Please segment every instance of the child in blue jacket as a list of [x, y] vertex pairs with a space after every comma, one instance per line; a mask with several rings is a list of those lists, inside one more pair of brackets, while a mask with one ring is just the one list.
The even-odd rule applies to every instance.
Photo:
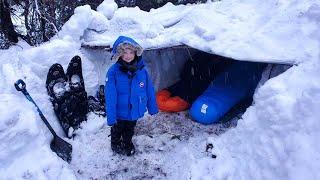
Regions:
[[148, 108], [148, 113], [152, 115], [158, 112], [153, 84], [144, 66], [143, 60], [141, 56], [143, 50], [141, 46], [131, 38], [123, 36], [120, 36], [113, 45], [112, 55], [112, 59], [118, 61], [110, 67], [107, 73], [105, 88], [107, 123], [111, 128], [111, 148], [115, 153], [124, 154], [129, 156], [135, 153], [135, 149], [132, 140], [134, 134], [134, 130], [137, 120], [143, 116]]

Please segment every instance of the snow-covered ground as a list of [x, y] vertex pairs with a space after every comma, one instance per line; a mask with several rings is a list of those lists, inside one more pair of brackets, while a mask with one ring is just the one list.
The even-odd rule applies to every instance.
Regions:
[[[6, 50], [0, 50], [0, 174], [3, 179], [108, 179], [230, 179], [320, 179], [320, 175], [317, 171], [320, 167], [320, 147], [318, 139], [320, 135], [320, 75], [320, 2], [312, 0], [273, 0], [269, 1], [247, 0], [232, 0], [196, 5], [185, 5], [175, 6], [168, 4], [164, 7], [147, 13], [135, 8], [118, 8], [110, 0], [106, 0], [96, 13], [86, 6], [78, 8], [56, 37], [49, 42], [37, 47], [30, 47], [23, 42]], [[83, 60], [83, 70], [87, 91], [91, 96], [99, 83], [94, 61], [80, 51], [81, 44], [94, 45], [111, 45], [118, 35], [128, 35], [134, 37], [144, 48], [165, 47], [181, 44], [235, 58], [246, 60], [297, 64], [282, 74], [269, 80], [259, 87], [254, 96], [254, 104], [248, 108], [235, 128], [228, 128], [229, 124], [204, 126], [191, 121], [186, 112], [175, 114], [161, 113], [155, 116], [147, 116], [139, 122], [134, 139], [137, 149], [137, 155], [130, 157], [114, 156], [110, 149], [109, 127], [105, 127], [105, 119], [88, 113], [88, 121], [82, 124], [82, 129], [78, 130], [75, 139], [65, 139], [74, 147], [72, 163], [68, 164], [59, 158], [50, 150], [49, 145], [52, 137], [39, 116], [34, 106], [20, 93], [15, 90], [13, 83], [20, 78], [25, 80], [28, 90], [58, 134], [63, 135], [54, 113], [45, 88], [46, 73], [53, 63], [61, 63], [65, 69], [73, 55], [80, 55]], [[206, 146], [211, 143], [214, 148], [206, 150]]]
[[192, 161], [201, 158], [209, 161], [213, 161], [211, 149], [206, 150], [207, 144], [207, 137], [221, 134], [231, 127], [235, 126], [237, 121], [234, 119], [227, 123], [210, 126], [205, 126], [191, 120], [187, 112], [182, 112], [173, 114], [163, 113], [159, 113], [153, 117], [147, 116], [142, 119], [138, 123], [133, 141], [136, 145], [136, 154], [132, 157], [126, 157], [113, 154], [110, 148], [110, 127], [101, 127], [100, 124], [104, 122], [104, 118], [100, 118], [93, 114], [89, 114], [90, 119], [87, 123], [83, 124], [83, 128], [72, 142], [74, 150], [71, 166], [77, 178], [82, 179], [152, 179], [188, 179], [190, 172], [189, 170], [193, 165]]

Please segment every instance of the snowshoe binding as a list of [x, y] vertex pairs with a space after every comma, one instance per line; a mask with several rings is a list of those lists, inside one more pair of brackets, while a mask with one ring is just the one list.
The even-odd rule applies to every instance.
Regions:
[[49, 96], [53, 99], [57, 100], [62, 99], [67, 91], [68, 91], [67, 78], [64, 72], [63, 68], [60, 64], [56, 63], [51, 66], [47, 75], [46, 84], [47, 91]]
[[71, 60], [68, 66], [66, 75], [69, 82], [70, 87], [71, 91], [85, 91], [84, 81], [83, 78], [82, 71], [81, 58], [78, 56], [74, 56]]

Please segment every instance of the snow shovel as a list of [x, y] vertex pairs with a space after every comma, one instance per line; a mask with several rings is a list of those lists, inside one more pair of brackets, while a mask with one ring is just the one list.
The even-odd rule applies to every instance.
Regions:
[[14, 83], [15, 87], [18, 90], [16, 91], [21, 91], [26, 97], [27, 99], [33, 103], [36, 107], [39, 114], [41, 118], [52, 134], [53, 135], [53, 139], [50, 145], [51, 150], [54, 152], [61, 158], [69, 163], [70, 163], [71, 159], [72, 149], [72, 145], [65, 141], [57, 135], [45, 117], [37, 105], [33, 100], [29, 93], [28, 93], [26, 89], [26, 85], [24, 81], [20, 79]]

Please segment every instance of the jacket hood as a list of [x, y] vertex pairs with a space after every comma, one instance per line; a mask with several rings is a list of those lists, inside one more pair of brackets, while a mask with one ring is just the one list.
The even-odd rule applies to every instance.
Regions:
[[135, 50], [136, 54], [138, 57], [142, 55], [143, 49], [136, 41], [129, 37], [123, 36], [119, 36], [115, 42], [114, 43], [112, 47], [112, 60], [118, 60], [121, 55], [123, 51], [126, 47], [129, 47]]

